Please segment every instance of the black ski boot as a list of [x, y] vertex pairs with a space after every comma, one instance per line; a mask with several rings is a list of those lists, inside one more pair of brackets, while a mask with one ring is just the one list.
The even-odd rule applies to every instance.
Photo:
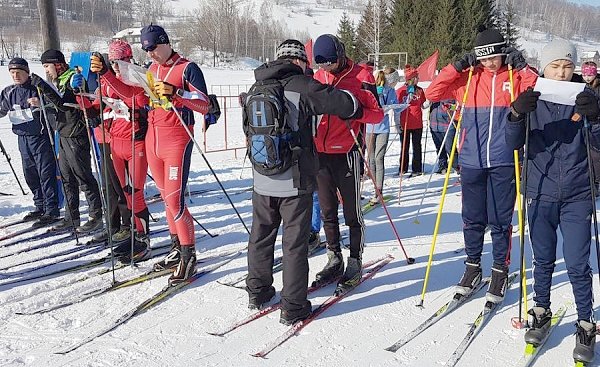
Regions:
[[308, 250], [309, 254], [319, 247], [320, 245], [320, 237], [319, 232], [312, 232], [312, 230], [309, 237], [309, 241]]
[[63, 218], [63, 219], [58, 221], [51, 229], [51, 231], [57, 232], [69, 230], [73, 230], [78, 227], [79, 227], [80, 223], [79, 219], [71, 221], [71, 220], [67, 218]]
[[155, 263], [153, 267], [154, 271], [162, 271], [167, 269], [171, 269], [175, 267], [179, 264], [180, 260], [180, 254], [181, 246], [177, 235], [171, 234], [171, 249], [169, 253], [160, 261]]
[[346, 292], [350, 289], [356, 286], [360, 281], [362, 277], [362, 261], [359, 259], [348, 257], [348, 261], [347, 266], [343, 275], [338, 284], [334, 294], [338, 296]]
[[90, 217], [88, 221], [82, 225], [76, 228], [77, 233], [83, 234], [87, 234], [98, 230], [103, 228], [103, 222], [101, 218], [96, 218]]
[[463, 297], [468, 296], [473, 290], [476, 287], [480, 284], [482, 277], [482, 272], [481, 267], [479, 262], [471, 262], [469, 260], [465, 261], [466, 268], [464, 273], [459, 283], [455, 288], [455, 294], [454, 298], [458, 300]]
[[313, 283], [313, 287], [314, 286], [332, 281], [341, 276], [344, 272], [344, 263], [343, 258], [341, 252], [336, 252], [329, 250], [327, 251], [328, 261], [322, 270], [316, 274], [316, 279]]
[[44, 215], [44, 211], [42, 210], [36, 210], [26, 214], [22, 219], [25, 222], [32, 221], [36, 220], [40, 218]]
[[[135, 263], [146, 260], [151, 257], [150, 238], [145, 234], [136, 234], [133, 247], [133, 262]], [[127, 253], [119, 257], [119, 262], [127, 264], [132, 262], [131, 253], [131, 246], [130, 241], [126, 242], [128, 246]]]
[[44, 214], [36, 221], [32, 224], [32, 228], [35, 229], [45, 227], [52, 224], [57, 222], [61, 219], [59, 216], [55, 216], [49, 215]]
[[307, 301], [307, 305], [303, 309], [299, 310], [289, 311], [282, 308], [280, 315], [280, 323], [287, 326], [290, 326], [298, 322], [302, 321], [306, 319], [311, 315], [312, 311], [312, 307], [311, 303]]
[[183, 282], [189, 279], [195, 273], [196, 263], [196, 257], [195, 248], [194, 244], [189, 246], [181, 246], [180, 253], [180, 259], [179, 263], [176, 268], [174, 273], [169, 277], [169, 285], [173, 286]]
[[576, 362], [590, 363], [594, 360], [595, 351], [594, 351], [596, 335], [596, 324], [584, 320], [580, 320], [575, 324], [576, 328], [576, 345], [573, 351], [573, 357]]
[[524, 338], [526, 343], [530, 344], [537, 347], [541, 344], [546, 337], [551, 326], [552, 313], [550, 309], [546, 309], [542, 307], [538, 307], [536, 306], [529, 310], [528, 314], [532, 316], [533, 318], [530, 329], [526, 332]]
[[486, 301], [497, 304], [501, 303], [504, 299], [508, 281], [508, 267], [501, 265], [492, 265], [492, 274], [487, 293], [486, 294]]
[[265, 291], [257, 294], [251, 294], [248, 288], [245, 289], [249, 292], [249, 297], [248, 308], [252, 310], [260, 310], [274, 298], [276, 293], [275, 288], [272, 286]]

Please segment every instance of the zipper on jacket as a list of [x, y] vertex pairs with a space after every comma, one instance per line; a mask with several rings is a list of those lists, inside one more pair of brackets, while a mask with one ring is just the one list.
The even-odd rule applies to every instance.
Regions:
[[492, 79], [491, 98], [490, 110], [488, 132], [488, 138], [486, 150], [486, 154], [487, 168], [491, 168], [490, 155], [490, 149], [493, 127], [493, 114], [495, 102], [495, 82], [497, 75], [495, 71]]

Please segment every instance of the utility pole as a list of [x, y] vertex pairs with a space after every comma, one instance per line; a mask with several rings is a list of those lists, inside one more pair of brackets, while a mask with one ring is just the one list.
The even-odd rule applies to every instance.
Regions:
[[54, 0], [37, 0], [40, 17], [40, 22], [41, 32], [43, 39], [43, 50], [54, 49], [60, 50], [60, 43], [57, 22], [55, 3]]

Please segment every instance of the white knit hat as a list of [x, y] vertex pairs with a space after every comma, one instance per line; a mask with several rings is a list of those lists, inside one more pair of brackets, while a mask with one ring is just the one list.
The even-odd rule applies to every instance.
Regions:
[[555, 39], [547, 44], [542, 50], [540, 60], [541, 60], [539, 74], [543, 75], [544, 70], [548, 65], [554, 61], [559, 60], [566, 60], [570, 61], [574, 64], [576, 64], [577, 56], [577, 52], [576, 48], [574, 44], [566, 40], [560, 39]]

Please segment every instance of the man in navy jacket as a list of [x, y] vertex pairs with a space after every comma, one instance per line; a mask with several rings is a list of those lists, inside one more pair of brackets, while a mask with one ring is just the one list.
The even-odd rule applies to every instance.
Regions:
[[12, 126], [12, 130], [18, 137], [18, 145], [22, 160], [23, 169], [26, 182], [33, 195], [35, 210], [27, 214], [23, 219], [28, 220], [37, 220], [33, 227], [41, 227], [55, 222], [59, 216], [56, 171], [56, 165], [48, 132], [46, 131], [47, 125], [44, 121], [36, 88], [31, 83], [27, 61], [21, 58], [14, 58], [9, 63], [8, 68], [14, 83], [3, 90], [0, 95], [0, 117], [8, 116]]

